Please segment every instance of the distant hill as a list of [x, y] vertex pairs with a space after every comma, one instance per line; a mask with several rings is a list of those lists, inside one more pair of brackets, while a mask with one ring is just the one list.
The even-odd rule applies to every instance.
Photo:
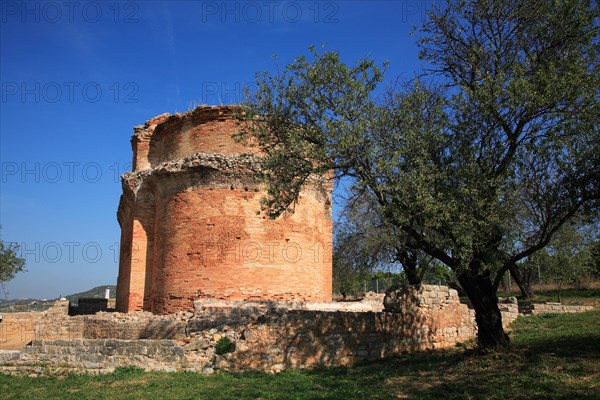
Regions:
[[29, 304], [36, 302], [40, 302], [43, 300], [37, 299], [27, 298], [29, 299], [18, 299], [4, 300], [0, 300], [0, 307], [7, 307], [12, 305]]
[[[49, 300], [31, 299], [14, 299], [12, 300], [0, 300], [0, 310], [4, 309], [6, 311], [34, 311], [45, 310], [53, 304], [56, 299]], [[104, 285], [93, 288], [87, 291], [69, 295], [64, 297], [71, 301], [72, 304], [77, 304], [79, 298], [104, 298], [106, 289], [110, 289], [110, 298], [116, 298], [116, 285]]]
[[73, 303], [77, 303], [79, 298], [104, 298], [106, 289], [110, 289], [110, 298], [116, 298], [116, 285], [102, 285], [104, 286], [99, 286], [84, 292], [69, 295], [65, 297]]

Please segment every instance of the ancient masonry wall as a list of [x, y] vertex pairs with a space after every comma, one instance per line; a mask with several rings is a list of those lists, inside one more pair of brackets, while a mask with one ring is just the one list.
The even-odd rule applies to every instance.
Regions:
[[572, 305], [564, 305], [560, 303], [554, 302], [548, 302], [544, 303], [533, 304], [528, 306], [523, 306], [519, 307], [521, 313], [527, 315], [534, 315], [554, 313], [576, 313], [588, 311], [592, 310], [594, 308], [592, 306]]
[[[425, 285], [419, 288], [400, 289], [387, 298], [384, 312], [372, 299], [362, 304], [340, 304], [337, 311], [332, 310], [332, 303], [229, 302], [208, 300], [195, 301], [195, 312], [182, 312], [164, 317], [145, 312], [127, 314], [117, 313], [100, 313], [96, 315], [68, 317], [65, 312], [40, 313], [41, 323], [34, 329], [31, 344], [19, 350], [2, 350], [6, 319], [0, 326], [0, 373], [37, 375], [70, 372], [100, 373], [113, 371], [116, 367], [131, 366], [160, 371], [191, 371], [209, 374], [218, 370], [231, 371], [255, 370], [276, 372], [290, 368], [312, 368], [320, 366], [351, 365], [362, 360], [374, 360], [400, 353], [449, 348], [475, 337], [476, 329], [473, 311], [460, 302], [456, 292], [443, 286]], [[516, 303], [508, 298], [500, 306], [505, 327], [516, 318]], [[216, 354], [217, 345], [225, 336], [232, 343], [225, 354]], [[577, 307], [568, 307], [554, 312], [585, 311]]]
[[[323, 311], [323, 308], [331, 310], [331, 303], [226, 302], [209, 300], [196, 300], [194, 313], [182, 312], [167, 316], [160, 316], [149, 313], [100, 313], [94, 316], [54, 317], [62, 326], [63, 336], [45, 337], [46, 329], [40, 329], [30, 345], [19, 351], [0, 351], [0, 370], [6, 373], [106, 372], [120, 366], [132, 365], [149, 370], [213, 372], [217, 370], [241, 371], [248, 370], [278, 371], [288, 368], [312, 368], [318, 366], [351, 365], [361, 360], [373, 360], [399, 353], [452, 347], [457, 343], [473, 338], [476, 332], [472, 310], [460, 303], [456, 292], [445, 287], [425, 286], [410, 290], [410, 295], [401, 297], [410, 303], [395, 308], [388, 301], [388, 313], [370, 299], [360, 306], [340, 304], [338, 311]], [[217, 343], [224, 337], [229, 338], [231, 345], [226, 354], [216, 354]]]
[[168, 314], [184, 310], [193, 311], [193, 302], [198, 299], [274, 301], [331, 301], [332, 288], [331, 253], [332, 237], [330, 183], [320, 184], [316, 182], [303, 191], [295, 210], [274, 221], [258, 213], [263, 192], [255, 176], [258, 160], [255, 150], [234, 141], [230, 136], [240, 130], [232, 117], [233, 107], [200, 107], [185, 114], [161, 115], [136, 128], [132, 139], [133, 157], [133, 171], [123, 176], [123, 192], [118, 211], [118, 218], [122, 231], [116, 308], [120, 312], [149, 311], [158, 314]]

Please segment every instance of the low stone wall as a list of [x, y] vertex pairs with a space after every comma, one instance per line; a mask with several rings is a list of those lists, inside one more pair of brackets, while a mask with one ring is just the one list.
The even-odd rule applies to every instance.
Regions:
[[430, 329], [429, 333], [434, 344], [433, 348], [444, 348], [453, 346], [457, 343], [465, 341], [475, 337], [477, 331], [474, 310], [469, 309], [467, 305], [461, 303], [457, 291], [446, 286], [430, 285], [422, 285], [418, 286], [405, 286], [389, 289], [384, 299], [384, 307], [386, 311], [402, 316], [406, 323], [424, 325]]
[[0, 350], [18, 349], [35, 339], [68, 339], [79, 338], [83, 336], [83, 320], [79, 317], [70, 318], [68, 315], [69, 305], [69, 301], [65, 299], [57, 300], [52, 307], [45, 311], [29, 312], [3, 313], [3, 320], [0, 324]]
[[409, 316], [386, 312], [377, 313], [331, 312], [307, 311], [291, 310], [293, 311], [269, 313], [247, 326], [236, 343], [235, 352], [216, 360], [216, 368], [228, 370], [256, 370], [277, 371], [289, 368], [309, 368], [324, 366], [352, 365], [358, 361], [379, 359], [403, 352], [411, 352], [450, 347], [461, 341], [472, 338], [474, 333], [473, 327], [459, 323], [453, 326], [441, 327], [438, 321], [419, 314]]
[[134, 366], [150, 370], [173, 372], [185, 363], [185, 349], [172, 340], [141, 340], [89, 339], [75, 339], [73, 340], [36, 340], [29, 346], [24, 347], [21, 351], [0, 351], [0, 361], [2, 372], [10, 374], [21, 374], [26, 373], [31, 375], [54, 374], [73, 372], [101, 373], [114, 371], [116, 367]]
[[519, 316], [519, 309], [518, 302], [516, 297], [510, 297], [506, 298], [498, 298], [498, 306], [502, 316], [502, 325], [505, 330], [509, 330], [511, 325]]
[[520, 312], [524, 315], [535, 315], [553, 313], [576, 313], [589, 311], [593, 309], [593, 306], [565, 305], [560, 303], [552, 302], [547, 302], [545, 303], [540, 303], [534, 304], [527, 306], [523, 306], [519, 307]]
[[[57, 307], [51, 312], [37, 313], [35, 318], [29, 313], [5, 315], [15, 323], [19, 321], [33, 323], [26, 331], [32, 342], [20, 351], [0, 350], [0, 372], [12, 374], [23, 373], [34, 375], [70, 372], [102, 373], [111, 371], [118, 367], [131, 365], [148, 370], [167, 371], [191, 371], [209, 374], [219, 370], [228, 371], [254, 370], [276, 372], [289, 368], [351, 365], [364, 360], [374, 360], [400, 353], [449, 348], [475, 337], [477, 331], [473, 311], [459, 301], [458, 292], [443, 286], [423, 285], [419, 287], [400, 287], [389, 291], [381, 305], [381, 295], [372, 294], [364, 302], [334, 303], [304, 303], [199, 301], [195, 303], [196, 311], [165, 316], [158, 316], [143, 312], [129, 314], [113, 313], [100, 313], [90, 316], [66, 317], [64, 305]], [[505, 328], [519, 316], [516, 298], [498, 299]], [[531, 313], [552, 312], [580, 312], [592, 309], [584, 306], [566, 306], [550, 303], [531, 307]], [[216, 354], [218, 346], [226, 353]], [[225, 337], [231, 345], [226, 348]]]
[[179, 314], [175, 314], [168, 316], [157, 316], [147, 312], [137, 312], [132, 314], [112, 313], [98, 313], [94, 315], [84, 317], [84, 328], [82, 338], [91, 339], [119, 339], [124, 340], [147, 339], [184, 339], [186, 336], [186, 328], [188, 321], [193, 315], [193, 313]]
[[[3, 371], [9, 373], [21, 372], [39, 374], [41, 364], [46, 368], [43, 373], [66, 371], [106, 372], [120, 366], [132, 365], [149, 370], [175, 370], [211, 373], [216, 370], [239, 371], [249, 370], [278, 371], [288, 368], [312, 368], [318, 366], [350, 365], [362, 360], [373, 360], [399, 353], [451, 347], [460, 342], [473, 338], [476, 332], [473, 312], [465, 305], [460, 303], [456, 292], [445, 288], [425, 285], [419, 288], [409, 288], [405, 290], [407, 304], [393, 312], [367, 311], [382, 308], [378, 304], [339, 304], [342, 310], [332, 311], [335, 305], [319, 303], [244, 303], [197, 302], [196, 313], [182, 313], [166, 317], [144, 313], [130, 314], [100, 313], [94, 316], [74, 317], [82, 326], [81, 339], [61, 340], [36, 340], [20, 352], [6, 352], [0, 356]], [[217, 343], [225, 336], [232, 345], [225, 354], [216, 354]], [[154, 340], [150, 338], [169, 338], [178, 340]], [[344, 311], [356, 308], [366, 311]], [[368, 300], [374, 303], [373, 296]]]
[[[400, 353], [426, 350], [452, 346], [463, 338], [472, 337], [474, 329], [460, 326], [456, 327], [435, 328], [435, 321], [422, 319], [421, 314], [409, 317], [387, 312], [324, 312], [318, 311], [272, 309], [246, 325], [241, 326], [219, 325], [218, 327], [189, 332], [191, 336], [182, 341], [166, 340], [78, 339], [68, 340], [36, 340], [20, 352], [0, 352], [1, 370], [7, 373], [28, 373], [33, 374], [71, 372], [109, 372], [120, 366], [132, 365], [148, 370], [171, 371], [193, 371], [212, 374], [215, 370], [235, 371], [254, 370], [277, 372], [289, 368], [311, 368], [319, 366], [351, 365], [361, 360], [372, 360]], [[230, 352], [220, 355], [216, 354], [217, 343], [226, 336], [231, 343]], [[190, 320], [190, 326], [201, 326], [198, 321]], [[40, 372], [40, 365], [45, 368]]]

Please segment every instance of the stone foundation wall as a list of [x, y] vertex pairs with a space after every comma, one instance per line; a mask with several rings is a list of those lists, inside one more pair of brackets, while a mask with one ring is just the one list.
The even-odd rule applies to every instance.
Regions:
[[[149, 370], [170, 371], [190, 371], [211, 373], [216, 370], [233, 371], [255, 370], [276, 372], [289, 368], [311, 368], [319, 366], [351, 365], [362, 360], [373, 360], [404, 352], [411, 352], [452, 346], [462, 339], [472, 337], [473, 328], [462, 327], [437, 330], [418, 317], [408, 319], [398, 314], [367, 312], [328, 312], [301, 310], [270, 309], [263, 314], [259, 311], [251, 312], [262, 315], [255, 319], [248, 315], [252, 321], [246, 324], [213, 324], [218, 326], [210, 328], [198, 318], [190, 320], [188, 326], [188, 337], [182, 340], [137, 339], [133, 340], [108, 339], [35, 340], [20, 351], [0, 351], [1, 370], [6, 373], [56, 373], [72, 371], [91, 372], [108, 372], [117, 367], [131, 365]], [[224, 337], [230, 338], [231, 352], [220, 355], [216, 354], [217, 343]], [[38, 371], [40, 366], [44, 367], [43, 372]]]
[[[70, 317], [56, 312], [45, 313], [31, 331], [33, 342], [20, 351], [0, 349], [0, 372], [12, 374], [23, 373], [34, 375], [70, 372], [102, 373], [111, 371], [118, 367], [131, 365], [148, 370], [165, 371], [191, 371], [209, 374], [218, 371], [241, 371], [254, 370], [276, 372], [291, 368], [352, 365], [362, 360], [374, 360], [400, 353], [449, 348], [475, 337], [476, 329], [473, 311], [459, 301], [457, 292], [444, 286], [424, 285], [420, 287], [404, 287], [388, 292], [383, 305], [378, 303], [382, 296], [370, 295], [364, 302], [342, 303], [306, 303], [195, 301], [195, 312], [185, 312], [164, 316], [143, 312], [127, 314], [117, 313], [99, 313], [95, 315]], [[505, 327], [518, 316], [516, 299], [500, 299], [499, 305]], [[575, 312], [586, 311], [592, 308], [546, 304], [552, 312]], [[224, 354], [217, 354], [217, 345], [223, 346], [224, 337], [231, 343]], [[62, 305], [53, 311], [66, 309]], [[532, 308], [540, 313], [536, 305]]]
[[100, 313], [93, 316], [88, 316], [84, 318], [84, 326], [82, 338], [89, 339], [116, 339], [125, 340], [148, 339], [184, 339], [186, 336], [186, 328], [189, 319], [194, 313], [183, 314], [183, 313], [166, 316], [156, 316], [150, 313], [143, 312], [129, 314], [115, 313]]
[[[424, 286], [412, 293], [417, 301], [405, 306], [401, 312], [382, 312], [375, 295], [360, 303], [340, 303], [336, 311], [331, 303], [228, 302], [208, 301], [196, 301], [196, 313], [182, 313], [166, 316], [158, 316], [143, 312], [134, 314], [102, 313], [92, 316], [68, 317], [62, 321], [63, 327], [73, 323], [82, 328], [77, 331], [78, 338], [50, 340], [35, 340], [20, 352], [8, 351], [0, 354], [3, 371], [9, 373], [24, 372], [38, 374], [42, 365], [46, 368], [43, 373], [66, 371], [106, 372], [120, 366], [131, 365], [149, 370], [188, 371], [211, 373], [216, 370], [239, 371], [249, 370], [278, 371], [288, 368], [311, 368], [319, 366], [351, 365], [362, 360], [372, 360], [400, 353], [446, 348], [474, 337], [476, 331], [471, 310], [459, 302], [456, 293], [443, 287]], [[217, 343], [226, 336], [231, 344], [230, 351], [224, 354], [216, 354]]]
[[102, 312], [91, 315], [68, 316], [66, 312], [69, 308], [68, 301], [59, 301], [50, 310], [39, 312], [3, 313], [3, 320], [0, 324], [0, 350], [16, 350], [33, 341], [46, 340], [99, 339], [120, 339], [124, 340], [145, 339], [182, 339], [186, 337], [186, 331], [187, 321], [195, 314], [191, 313], [182, 313], [165, 316], [160, 316], [145, 312], [126, 314], [111, 312]]
[[19, 349], [28, 343], [35, 339], [68, 339], [79, 338], [83, 336], [83, 322], [82, 317], [68, 317], [69, 305], [69, 300], [58, 300], [52, 307], [45, 311], [35, 312], [27, 312], [3, 313], [3, 320], [0, 324], [0, 350]]
[[516, 296], [507, 298], [498, 298], [498, 304], [502, 317], [502, 325], [505, 330], [509, 329], [510, 324], [516, 320], [519, 316], [519, 308]]
[[385, 310], [403, 317], [407, 323], [420, 325], [427, 328], [427, 335], [431, 337], [433, 348], [445, 348], [474, 337], [476, 333], [475, 315], [474, 310], [469, 309], [467, 305], [461, 303], [457, 291], [446, 286], [430, 285], [422, 285], [418, 286], [406, 286], [389, 289], [384, 299], [384, 306]]
[[519, 307], [520, 312], [525, 315], [534, 315], [552, 313], [576, 313], [588, 311], [592, 310], [594, 306], [564, 305], [560, 303], [552, 302], [548, 302], [544, 303], [533, 304], [529, 306], [523, 306]]
[[185, 364], [185, 349], [172, 340], [154, 340], [75, 339], [71, 340], [34, 340], [31, 346], [26, 346], [20, 351], [0, 351], [0, 357], [1, 371], [9, 374], [58, 374], [72, 372], [100, 373], [114, 371], [116, 367], [135, 366], [148, 370], [177, 371], [180, 366]]

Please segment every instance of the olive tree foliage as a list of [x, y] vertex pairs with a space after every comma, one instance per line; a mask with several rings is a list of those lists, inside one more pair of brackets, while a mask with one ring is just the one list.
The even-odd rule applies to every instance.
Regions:
[[279, 73], [258, 75], [256, 91], [243, 103], [241, 138], [251, 138], [264, 154], [262, 169], [268, 190], [263, 204], [265, 212], [273, 218], [292, 210], [304, 185], [349, 175], [359, 188], [375, 198], [387, 222], [405, 233], [408, 247], [422, 251], [450, 267], [476, 310], [479, 345], [484, 348], [505, 348], [509, 341], [502, 328], [496, 293], [502, 275], [521, 260], [545, 247], [559, 228], [576, 214], [597, 214], [600, 188], [598, 29], [593, 20], [598, 16], [596, 6], [586, 1], [542, 1], [485, 0], [479, 1], [452, 1], [433, 10], [421, 31], [421, 57], [432, 65], [427, 75], [377, 98], [375, 90], [383, 79], [385, 68], [368, 57], [348, 66], [336, 52], [311, 52], [310, 58], [300, 56]]
[[457, 168], [456, 176], [461, 176], [460, 185], [476, 192], [457, 196], [466, 200], [463, 205], [475, 204], [474, 212], [469, 213], [473, 224], [484, 222], [487, 228], [475, 229], [484, 236], [473, 240], [481, 242], [487, 248], [496, 240], [505, 246], [495, 246], [500, 252], [492, 258], [502, 261], [503, 270], [546, 245], [557, 230], [578, 212], [598, 205], [599, 182], [598, 123], [598, 30], [592, 19], [598, 15], [595, 5], [584, 1], [563, 1], [559, 2], [482, 1], [468, 4], [457, 2], [433, 15], [424, 28], [425, 38], [421, 40], [422, 56], [434, 65], [434, 72], [441, 74], [457, 90], [452, 94], [451, 128]]
[[339, 227], [333, 241], [333, 255], [332, 260], [333, 282], [333, 288], [337, 291], [346, 299], [349, 294], [359, 292], [361, 282], [363, 282], [374, 267], [367, 254], [357, 250], [357, 245], [362, 238], [349, 227], [347, 223], [342, 223], [343, 226]]
[[[464, 102], [465, 106], [457, 107], [455, 127], [470, 126], [480, 131], [469, 144], [473, 150], [479, 142], [481, 150], [470, 151], [468, 155], [477, 159], [476, 173], [493, 180], [481, 182], [495, 189], [497, 184], [506, 184], [498, 194], [514, 204], [509, 204], [507, 212], [497, 209], [499, 218], [509, 215], [506, 220], [511, 226], [500, 230], [509, 249], [503, 257], [495, 282], [496, 287], [507, 268], [520, 286], [523, 275], [517, 262], [547, 245], [553, 234], [568, 220], [581, 211], [593, 216], [597, 207], [599, 174], [598, 131], [598, 7], [593, 2], [579, 1], [544, 2], [482, 1], [461, 9], [463, 19], [452, 18], [453, 7], [449, 7], [425, 25], [425, 33], [430, 35], [422, 40], [423, 56], [437, 66], [434, 70], [462, 89], [455, 96], [456, 105]], [[456, 62], [465, 58], [468, 63]]]
[[336, 275], [336, 266], [342, 264], [360, 264], [364, 270], [370, 272], [374, 270], [403, 270], [401, 275], [406, 283], [413, 285], [421, 284], [424, 278], [439, 278], [433, 267], [432, 258], [423, 252], [408, 245], [408, 238], [406, 233], [394, 225], [388, 222], [379, 203], [369, 192], [361, 191], [353, 187], [348, 192], [348, 197], [339, 220], [334, 226], [334, 282]]
[[590, 256], [589, 265], [594, 277], [597, 279], [600, 278], [600, 238], [597, 238], [594, 243], [590, 247]]
[[581, 284], [585, 280], [591, 278], [594, 272], [593, 262], [594, 252], [593, 246], [596, 235], [594, 231], [594, 225], [584, 227], [575, 223], [567, 223], [560, 228], [549, 244], [542, 250], [530, 256], [524, 264], [524, 269], [541, 271], [544, 281], [557, 284], [557, 301], [561, 302], [561, 290], [564, 284]]
[[24, 271], [25, 264], [25, 260], [18, 256], [19, 245], [12, 243], [6, 243], [0, 239], [0, 283], [3, 293], [6, 295], [5, 283], [13, 279], [17, 273]]
[[[523, 262], [514, 267], [522, 282], [517, 281], [522, 294], [526, 297], [533, 297], [533, 282], [554, 283], [559, 287], [559, 297], [561, 285], [566, 284], [584, 285], [586, 281], [597, 277], [595, 262], [599, 254], [597, 252], [600, 235], [600, 227], [598, 217], [582, 220], [576, 216], [558, 230], [548, 245], [543, 249], [531, 255]], [[511, 276], [515, 276], [511, 268]]]
[[7, 282], [13, 279], [17, 273], [24, 271], [25, 261], [23, 258], [18, 257], [19, 246], [14, 243], [6, 243], [0, 240], [0, 282]]

